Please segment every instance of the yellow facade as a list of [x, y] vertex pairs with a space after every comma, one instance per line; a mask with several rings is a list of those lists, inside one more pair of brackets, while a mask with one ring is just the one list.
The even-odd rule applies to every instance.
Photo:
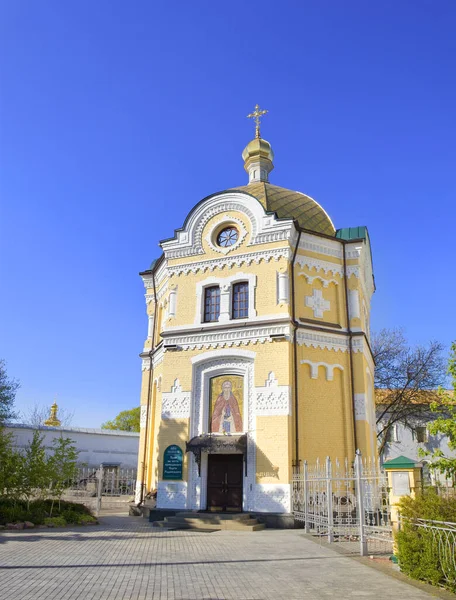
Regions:
[[[317, 203], [306, 196], [306, 210], [299, 210], [299, 223], [288, 218], [290, 209], [280, 207], [280, 202], [299, 202], [299, 194], [266, 183], [272, 161], [250, 151], [247, 167], [250, 185], [213, 195], [197, 204], [173, 239], [162, 242], [163, 256], [147, 271], [143, 272], [149, 326], [142, 356], [141, 425], [138, 499], [157, 489], [157, 507], [181, 509], [224, 509], [227, 494], [240, 510], [289, 513], [292, 466], [301, 461], [327, 457], [352, 459], [358, 447], [364, 456], [377, 457], [373, 396], [373, 362], [369, 345], [370, 298], [374, 290], [369, 240], [365, 228], [335, 231], [330, 219]], [[183, 450], [182, 478], [170, 479], [164, 459], [165, 449], [175, 444]], [[222, 432], [210, 433], [210, 411], [215, 409], [214, 380], [217, 384], [223, 424]], [[208, 323], [205, 311], [209, 288], [215, 288], [219, 304], [217, 319]], [[234, 298], [238, 283], [244, 283], [244, 315], [235, 319]], [[230, 486], [227, 473], [241, 468], [232, 456], [242, 454], [242, 481]], [[273, 214], [264, 197], [255, 197], [261, 181], [275, 203]], [[221, 247], [219, 234], [235, 229], [233, 246]], [[213, 480], [226, 473], [218, 491]]]

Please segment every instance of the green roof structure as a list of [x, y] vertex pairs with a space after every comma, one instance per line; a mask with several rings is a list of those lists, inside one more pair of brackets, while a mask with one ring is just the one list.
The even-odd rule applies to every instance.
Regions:
[[421, 463], [415, 461], [411, 459], [404, 456], [400, 456], [393, 459], [387, 461], [382, 464], [385, 469], [396, 469], [394, 468], [403, 469], [409, 469], [421, 466]]

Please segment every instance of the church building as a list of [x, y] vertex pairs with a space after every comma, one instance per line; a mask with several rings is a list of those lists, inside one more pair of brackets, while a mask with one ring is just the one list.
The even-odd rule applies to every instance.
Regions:
[[257, 106], [251, 115], [256, 121], [256, 134], [241, 153], [248, 178], [244, 185], [214, 193], [195, 204], [174, 236], [161, 242], [162, 256], [142, 273], [149, 327], [142, 357], [141, 424], [138, 470], [137, 502], [157, 489], [157, 508], [196, 510], [290, 513], [292, 468], [306, 459], [310, 462], [327, 457], [352, 460], [358, 448], [364, 457], [377, 457], [374, 397], [374, 366], [369, 341], [370, 308], [374, 285], [370, 244], [366, 226], [337, 229], [324, 209], [309, 196], [268, 182], [275, 158], [270, 144], [260, 136], [260, 118], [265, 112]]

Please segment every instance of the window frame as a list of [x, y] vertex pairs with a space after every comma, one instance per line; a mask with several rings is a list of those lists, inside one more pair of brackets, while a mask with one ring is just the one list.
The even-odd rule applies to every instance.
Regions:
[[[221, 300], [220, 285], [216, 284], [217, 285], [209, 285], [204, 288], [203, 299], [203, 323], [215, 323], [219, 321], [220, 315], [220, 306]], [[213, 296], [216, 298], [215, 307], [216, 305], [216, 310], [212, 311], [212, 302], [210, 307], [211, 309], [209, 313], [207, 304], [208, 300], [208, 292], [217, 290], [217, 295]], [[217, 313], [217, 317], [214, 319], [208, 319], [207, 315], [213, 314], [211, 312]], [[218, 307], [218, 313], [217, 311]]]
[[[249, 281], [236, 281], [231, 284], [231, 319], [234, 320], [249, 319], [249, 298], [250, 290]], [[235, 316], [235, 311], [240, 312], [240, 308], [235, 309], [235, 304], [237, 301], [235, 293], [237, 286], [243, 286], [246, 291], [246, 297], [238, 301], [240, 305], [242, 303], [242, 308], [246, 313], [239, 316]]]

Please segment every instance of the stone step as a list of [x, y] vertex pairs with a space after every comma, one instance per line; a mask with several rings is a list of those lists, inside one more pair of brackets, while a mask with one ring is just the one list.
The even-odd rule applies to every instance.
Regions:
[[194, 518], [199, 518], [209, 520], [213, 520], [218, 522], [224, 520], [245, 520], [251, 518], [251, 515], [248, 513], [233, 513], [211, 512], [185, 512], [183, 511], [175, 514], [176, 517]]
[[259, 524], [257, 520], [252, 518], [248, 518], [240, 520], [226, 519], [217, 522], [211, 519], [191, 517], [184, 517], [181, 515], [172, 517], [165, 517], [165, 524], [168, 526], [173, 526], [177, 528], [186, 528], [213, 531], [225, 530], [248, 531], [258, 531], [265, 528], [265, 524]]

